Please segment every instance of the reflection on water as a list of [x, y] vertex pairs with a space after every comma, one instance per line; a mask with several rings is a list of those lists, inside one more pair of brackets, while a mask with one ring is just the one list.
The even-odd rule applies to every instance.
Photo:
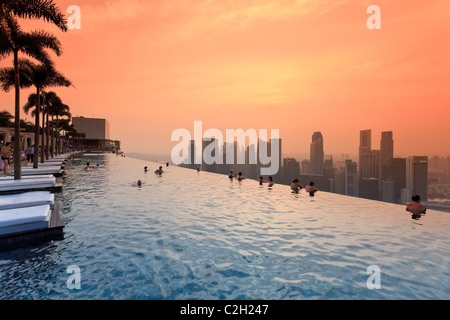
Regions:
[[[66, 222], [64, 239], [32, 248], [26, 248], [0, 254], [0, 299], [359, 299], [413, 299], [450, 298], [448, 273], [450, 248], [448, 214], [431, 210], [417, 222], [402, 206], [318, 192], [313, 199], [307, 193], [291, 194], [289, 187], [276, 184], [270, 189], [251, 180], [231, 181], [225, 176], [174, 167], [165, 168], [162, 175], [153, 174], [160, 164], [108, 155], [97, 157], [79, 157], [67, 165], [69, 175], [60, 198], [64, 201]], [[371, 265], [379, 265], [382, 274], [381, 290], [368, 290], [366, 268]], [[81, 270], [81, 290], [69, 290], [66, 285], [67, 267], [77, 265]], [[93, 171], [84, 171], [86, 162], [98, 164]]]

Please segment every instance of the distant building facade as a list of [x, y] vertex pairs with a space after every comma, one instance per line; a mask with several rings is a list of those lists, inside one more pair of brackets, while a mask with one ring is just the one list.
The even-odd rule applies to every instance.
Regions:
[[110, 139], [110, 126], [109, 122], [105, 119], [92, 118], [78, 117], [73, 117], [72, 120], [73, 127], [80, 133], [85, 133], [86, 136], [81, 143], [83, 147], [87, 149], [104, 150], [114, 151], [120, 145], [120, 141], [115, 141]]

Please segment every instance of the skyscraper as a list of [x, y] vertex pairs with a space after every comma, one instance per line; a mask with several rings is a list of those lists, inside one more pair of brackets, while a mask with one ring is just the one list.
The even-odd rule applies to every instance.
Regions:
[[382, 166], [386, 165], [388, 161], [394, 157], [394, 148], [393, 133], [392, 131], [388, 131], [386, 132], [382, 132], [381, 134], [380, 149], [380, 162], [381, 166]]
[[345, 163], [345, 173], [344, 171], [345, 179], [345, 194], [351, 196], [358, 196], [358, 179], [359, 181], [357, 174], [357, 164], [351, 160], [346, 160]]
[[428, 178], [428, 156], [414, 156], [406, 158], [406, 188], [410, 190], [412, 194], [419, 194], [422, 200], [427, 200]]
[[360, 166], [359, 170], [361, 179], [365, 178], [368, 179], [373, 178], [378, 179], [379, 177], [379, 166], [380, 150], [372, 150], [369, 152], [367, 152], [360, 154], [360, 162], [359, 166]]
[[363, 161], [364, 163], [363, 157], [370, 157], [371, 149], [371, 131], [369, 128], [368, 130], [364, 130], [360, 131], [360, 136], [359, 157], [359, 162], [360, 176], [361, 178], [366, 177], [366, 174], [363, 175]]
[[[388, 202], [401, 203], [402, 195], [402, 189], [406, 188], [406, 158], [392, 158], [383, 166], [382, 173], [382, 200]], [[393, 181], [393, 186], [384, 183], [384, 181]], [[383, 189], [388, 185], [389, 190]], [[393, 193], [390, 195], [390, 191], [392, 187]]]
[[315, 132], [312, 137], [312, 142], [310, 146], [310, 168], [311, 174], [319, 175], [323, 175], [324, 161], [324, 160], [323, 137], [321, 133], [322, 132]]

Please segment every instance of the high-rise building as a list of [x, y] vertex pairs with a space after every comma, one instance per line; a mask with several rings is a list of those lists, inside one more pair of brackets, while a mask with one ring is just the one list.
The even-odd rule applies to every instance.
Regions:
[[369, 152], [367, 152], [360, 154], [360, 162], [359, 166], [360, 178], [362, 179], [366, 179], [373, 178], [378, 179], [379, 177], [379, 168], [380, 150], [372, 150]]
[[358, 179], [359, 181], [357, 174], [357, 164], [351, 160], [346, 160], [345, 163], [345, 194], [351, 196], [358, 196]]
[[322, 191], [332, 192], [335, 192], [334, 180], [335, 178], [335, 169], [333, 163], [333, 158], [331, 157], [332, 158], [324, 160], [324, 165], [323, 174], [327, 183], [327, 188]]
[[324, 158], [323, 137], [321, 133], [322, 132], [315, 132], [312, 137], [312, 142], [310, 146], [310, 168], [311, 174], [319, 175], [323, 175]]
[[[393, 182], [393, 195], [389, 194], [389, 191], [383, 189], [384, 184], [382, 183], [382, 200], [384, 201], [396, 203], [401, 203], [401, 190], [406, 188], [406, 158], [391, 158], [383, 167], [382, 172], [382, 181], [383, 181], [388, 180]], [[390, 184], [388, 188], [391, 188]]]
[[309, 173], [311, 171], [310, 162], [310, 161], [306, 159], [301, 162], [301, 174], [305, 175]]
[[378, 179], [374, 178], [362, 178], [361, 180], [360, 178], [359, 191], [359, 197], [366, 198], [366, 199], [379, 200], [379, 183]]
[[380, 147], [380, 162], [381, 166], [385, 166], [387, 162], [394, 157], [394, 148], [393, 133], [392, 131], [388, 131], [386, 132], [382, 132], [381, 136]]
[[413, 156], [406, 159], [406, 188], [410, 190], [412, 194], [416, 194], [420, 195], [421, 199], [425, 201], [427, 200], [428, 178], [428, 156]]
[[280, 183], [286, 184], [290, 184], [296, 177], [298, 179], [300, 175], [300, 163], [294, 158], [284, 158], [283, 161], [282, 174], [280, 179]]
[[340, 194], [345, 194], [345, 168], [343, 167], [338, 167], [340, 168], [335, 168], [334, 179], [334, 192]]
[[394, 181], [390, 179], [387, 179], [382, 181], [382, 201], [387, 202], [394, 203], [398, 202], [396, 201], [395, 192], [395, 181]]

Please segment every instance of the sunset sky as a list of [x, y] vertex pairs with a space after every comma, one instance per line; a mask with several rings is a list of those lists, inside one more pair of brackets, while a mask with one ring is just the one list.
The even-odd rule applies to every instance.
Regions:
[[[32, 21], [21, 23], [26, 30], [42, 28], [53, 32], [63, 44], [64, 54], [55, 58], [58, 69], [74, 82], [75, 88], [53, 88], [70, 107], [73, 115], [108, 119], [111, 126], [111, 138], [121, 140], [124, 152], [169, 153], [175, 143], [170, 141], [171, 133], [178, 128], [193, 130], [194, 120], [202, 120], [204, 128], [218, 128], [224, 132], [228, 128], [280, 129], [284, 153], [308, 152], [313, 131], [322, 131], [326, 154], [357, 153], [360, 130], [372, 129], [373, 147], [378, 149], [381, 131], [394, 131], [395, 155], [450, 155], [450, 2], [446, 0], [245, 0], [159, 0], [56, 0], [64, 13], [69, 5], [76, 4], [81, 8], [81, 30], [60, 31], [48, 24]], [[381, 30], [369, 30], [366, 25], [368, 6], [374, 4], [381, 8]], [[5, 109], [13, 113], [14, 94], [0, 92], [0, 110]], [[12, 56], [0, 61], [1, 67], [12, 65]], [[32, 90], [22, 90], [22, 106]], [[31, 121], [31, 116], [22, 115]]]

